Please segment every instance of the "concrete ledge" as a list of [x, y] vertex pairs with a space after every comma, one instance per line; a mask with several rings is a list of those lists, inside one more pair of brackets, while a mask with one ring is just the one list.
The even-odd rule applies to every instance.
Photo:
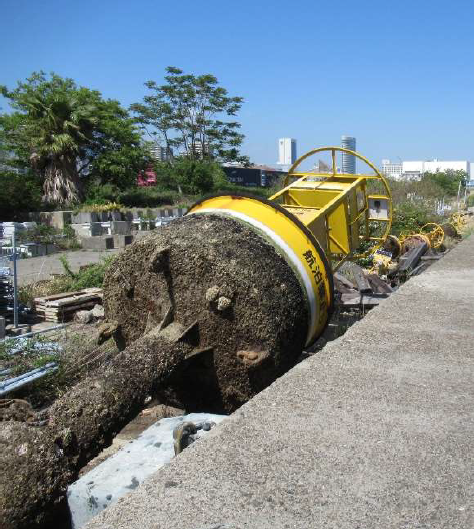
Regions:
[[114, 236], [95, 236], [93, 237], [81, 237], [81, 244], [83, 249], [96, 250], [105, 250], [114, 248]]
[[117, 235], [113, 235], [114, 247], [115, 248], [123, 248], [133, 242], [133, 235], [125, 235], [115, 234]]
[[466, 529], [474, 526], [474, 237], [469, 238], [423, 274], [412, 279], [341, 338], [328, 344], [319, 354], [304, 361], [224, 421], [203, 440], [195, 443], [131, 494], [90, 522], [88, 529], [176, 529], [277, 529], [281, 528], [322, 529]]

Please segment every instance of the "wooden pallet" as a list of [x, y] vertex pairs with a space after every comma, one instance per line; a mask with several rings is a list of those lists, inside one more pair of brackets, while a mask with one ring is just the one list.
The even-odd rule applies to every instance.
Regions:
[[75, 312], [82, 310], [90, 310], [97, 304], [101, 304], [103, 295], [102, 289], [98, 288], [88, 288], [80, 291], [57, 294], [51, 296], [39, 297], [34, 299], [36, 313], [43, 316], [45, 321], [58, 322], [68, 321], [74, 317]]

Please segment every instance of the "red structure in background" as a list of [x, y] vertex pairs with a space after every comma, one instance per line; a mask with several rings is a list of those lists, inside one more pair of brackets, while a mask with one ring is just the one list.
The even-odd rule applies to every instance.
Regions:
[[141, 187], [152, 186], [156, 185], [157, 181], [156, 176], [156, 174], [153, 169], [152, 166], [148, 166], [144, 171], [140, 171], [137, 177], [137, 185]]

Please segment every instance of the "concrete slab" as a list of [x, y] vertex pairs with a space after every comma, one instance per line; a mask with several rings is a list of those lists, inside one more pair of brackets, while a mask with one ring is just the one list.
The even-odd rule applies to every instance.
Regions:
[[110, 221], [110, 234], [113, 235], [130, 235], [131, 229], [131, 222], [125, 221]]
[[469, 238], [421, 275], [412, 279], [338, 339], [297, 366], [215, 428], [207, 438], [183, 452], [115, 506], [98, 515], [87, 525], [87, 529], [176, 529], [299, 528], [344, 529], [466, 529], [474, 526], [474, 476], [473, 472], [474, 430], [474, 237]]
[[114, 248], [114, 240], [113, 236], [97, 236], [93, 237], [80, 237], [82, 248], [90, 250], [98, 250], [100, 251], [112, 249]]
[[63, 229], [66, 225], [71, 223], [72, 211], [53, 211], [51, 212], [35, 212], [29, 213], [29, 218], [39, 223], [54, 227], [59, 229]]
[[99, 236], [108, 232], [104, 230], [101, 222], [92, 222], [90, 223], [79, 224], [73, 223], [70, 225], [75, 232], [77, 237], [84, 237]]
[[114, 244], [114, 248], [123, 248], [133, 242], [133, 235], [121, 235], [115, 234], [117, 235], [113, 235]]
[[[118, 253], [118, 250], [111, 250], [98, 251], [90, 250], [82, 250], [59, 253], [42, 257], [23, 259], [17, 261], [18, 275], [18, 285], [23, 286], [41, 280], [50, 278], [51, 274], [55, 274], [64, 273], [64, 269], [62, 264], [59, 259], [62, 255], [66, 257], [73, 271], [77, 272], [81, 266], [99, 262], [102, 257]], [[10, 268], [12, 267], [10, 262]]]
[[[71, 514], [73, 529], [78, 529], [100, 512], [117, 502], [119, 498], [136, 488], [152, 473], [170, 462], [174, 458], [173, 437], [173, 430], [182, 423], [190, 421], [196, 424], [210, 422], [217, 424], [223, 420], [226, 416], [201, 413], [193, 413], [184, 416], [162, 419], [151, 426], [135, 439], [127, 443], [115, 454], [97, 466], [68, 487], [68, 502]], [[200, 429], [195, 437], [201, 437], [209, 434]]]

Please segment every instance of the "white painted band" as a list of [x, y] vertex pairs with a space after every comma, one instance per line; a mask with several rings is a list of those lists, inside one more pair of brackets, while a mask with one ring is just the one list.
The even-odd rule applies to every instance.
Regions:
[[310, 275], [303, 265], [301, 261], [296, 254], [283, 239], [267, 226], [253, 218], [242, 213], [232, 210], [216, 208], [204, 208], [197, 211], [189, 213], [187, 216], [195, 214], [206, 213], [212, 213], [223, 214], [238, 218], [252, 225], [266, 234], [275, 244], [293, 265], [298, 272], [302, 283], [304, 285], [309, 306], [310, 317], [306, 345], [309, 345], [313, 340], [314, 335], [317, 326], [318, 306]]

